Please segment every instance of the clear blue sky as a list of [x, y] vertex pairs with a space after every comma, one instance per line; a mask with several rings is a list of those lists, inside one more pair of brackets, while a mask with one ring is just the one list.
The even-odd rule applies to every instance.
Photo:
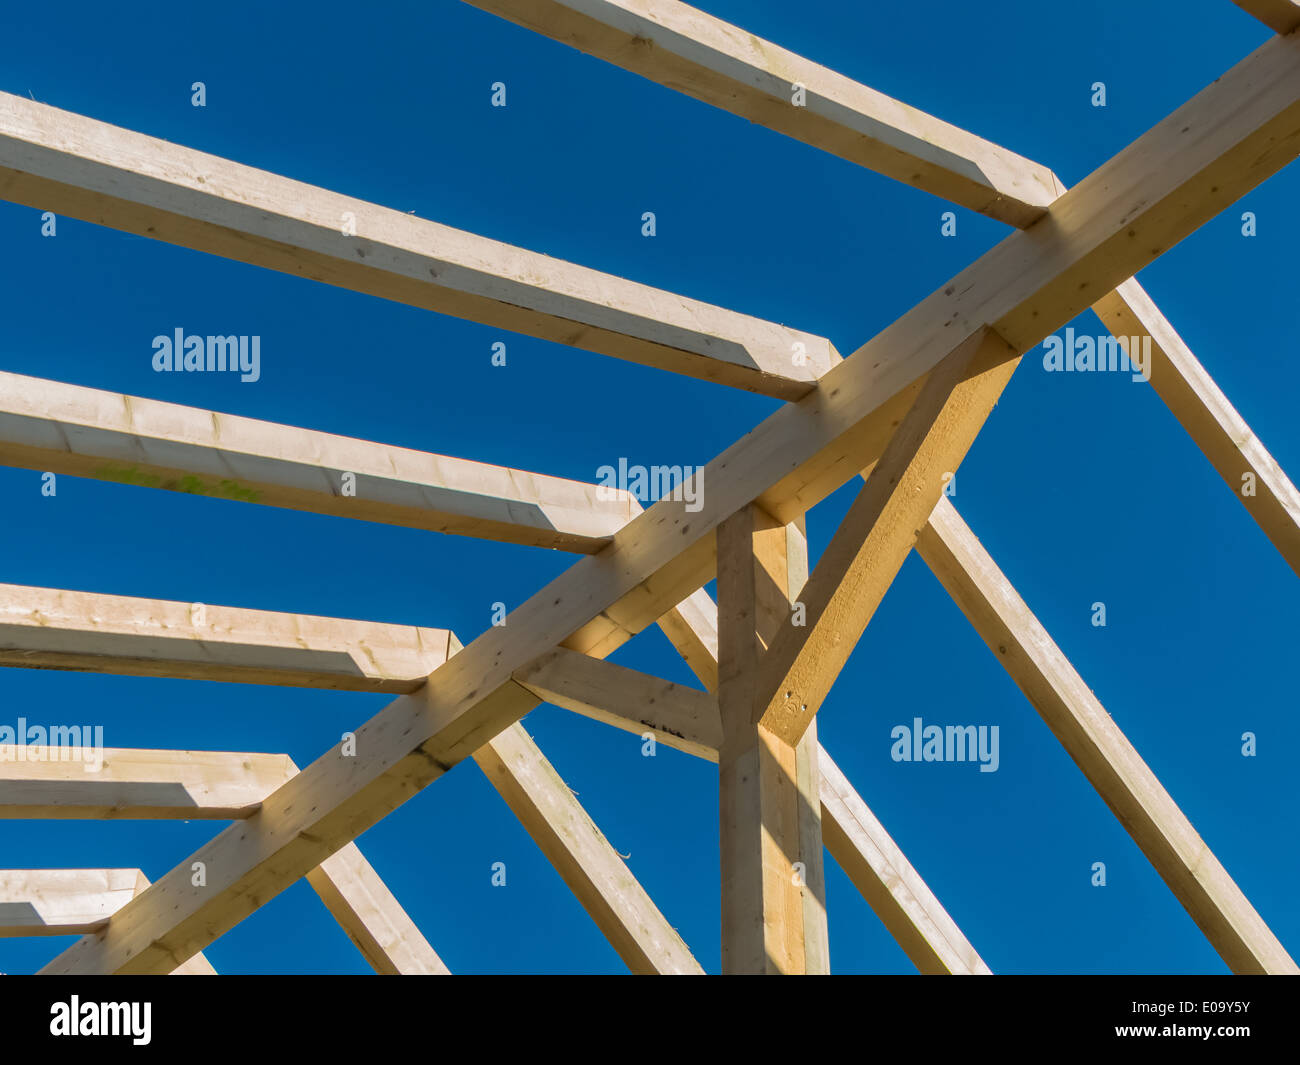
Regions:
[[[941, 202], [457, 3], [128, 5], [53, 2], [10, 10], [0, 42], [0, 89], [471, 231], [827, 336], [846, 355], [995, 244], [1007, 228], [959, 208], [957, 237], [939, 236]], [[1297, 579], [1150, 389], [1118, 375], [1047, 374], [1031, 353], [960, 471], [955, 504], [1292, 955], [1299, 951], [1294, 636], [1300, 613]], [[775, 408], [772, 401], [64, 219], [43, 239], [38, 211], [0, 203], [6, 281], [0, 288], [2, 369], [591, 481], [603, 463], [705, 463]], [[822, 741], [995, 972], [1225, 972], [1223, 964], [925, 567], [910, 558], [821, 713]], [[1050, 5], [1024, 0], [985, 5], [708, 0], [708, 11], [1049, 166], [1072, 185], [1264, 41], [1269, 32], [1226, 0]], [[0, 469], [0, 580], [22, 584], [447, 627], [468, 642], [489, 625], [492, 602], [520, 603], [572, 561], [555, 553], [67, 477], [44, 499], [38, 472]], [[358, 841], [453, 972], [622, 972], [621, 963], [471, 761], [455, 769]], [[1300, 471], [1294, 324], [1297, 171], [1281, 173], [1144, 271], [1142, 282], [1284, 468]], [[716, 768], [667, 749], [645, 759], [634, 736], [543, 706], [525, 724], [706, 968], [719, 963]], [[304, 765], [388, 701], [369, 695], [7, 669], [0, 672], [0, 718], [103, 723], [108, 745], [285, 752]], [[213, 823], [0, 823], [3, 867], [137, 866], [156, 879], [215, 834]], [[367, 967], [304, 882], [274, 900], [207, 951], [222, 972], [365, 972]], [[913, 972], [849, 881], [827, 860], [832, 965], [839, 971]], [[261, 381], [152, 372], [151, 338], [175, 330], [262, 336]], [[918, 715], [934, 723], [999, 725], [1001, 768], [891, 762], [889, 729]], [[692, 677], [656, 629], [617, 652], [613, 660], [686, 682]], [[0, 971], [34, 971], [67, 940], [0, 940]], [[856, 488], [849, 486], [809, 515], [812, 550], [821, 551]], [[1257, 212], [1258, 237], [1240, 236], [1240, 211]], [[490, 344], [508, 342], [508, 367], [490, 366]], [[493, 81], [507, 83], [508, 107], [488, 106]], [[492, 862], [507, 862], [508, 887], [489, 885]], [[1106, 82], [1108, 107], [1089, 106], [1092, 82]], [[640, 236], [641, 212], [657, 213], [658, 236]], [[207, 83], [207, 108], [190, 106], [192, 82]], [[1108, 627], [1090, 625], [1093, 602], [1107, 603]], [[1093, 862], [1107, 863], [1107, 887], [1090, 886]], [[1239, 753], [1246, 730], [1258, 734], [1258, 757]], [[1095, 335], [1101, 328], [1089, 312], [1074, 325]]]

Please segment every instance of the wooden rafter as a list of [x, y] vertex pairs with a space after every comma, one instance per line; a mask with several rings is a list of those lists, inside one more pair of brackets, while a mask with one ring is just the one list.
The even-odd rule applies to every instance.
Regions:
[[614, 948], [634, 973], [699, 974], [703, 971], [675, 929], [667, 921], [624, 862], [520, 724], [512, 725], [473, 755], [476, 762]]
[[349, 843], [305, 876], [308, 882], [366, 960], [380, 975], [446, 975], [450, 971], [354, 843]]
[[1300, 575], [1300, 493], [1136, 280], [1129, 280], [1092, 307], [1105, 326], [1117, 337], [1151, 337], [1150, 384], [1193, 439], [1290, 566]]
[[1206, 936], [1235, 973], [1300, 973], [1294, 962], [1108, 714], [945, 498], [941, 500], [918, 540], [918, 551], [972, 624]]
[[[46, 747], [12, 747], [0, 748], [0, 818], [251, 818], [263, 799], [299, 770], [283, 755]], [[526, 733], [518, 724], [475, 753], [475, 759], [623, 958], [637, 972], [699, 972], [699, 965]], [[446, 973], [445, 965], [353, 844], [347, 845], [305, 876], [366, 959], [382, 974]], [[688, 705], [705, 720], [714, 698], [694, 691], [701, 703], [686, 700], [687, 689], [623, 668], [596, 663], [615, 672], [623, 703], [628, 706], [648, 692], [664, 692], [669, 706]], [[591, 681], [578, 662], [568, 662], [539, 674], [544, 683], [555, 683], [568, 692]], [[414, 641], [423, 630], [392, 625], [399, 642]], [[108, 655], [97, 657], [93, 667], [108, 672], [119, 671]], [[242, 655], [255, 659], [263, 649], [253, 642], [242, 646]], [[153, 674], [168, 675], [166, 662], [154, 662]], [[584, 698], [595, 698], [608, 690], [599, 683]], [[290, 614], [290, 630], [306, 630]], [[313, 618], [312, 623], [353, 624]], [[461, 645], [450, 635], [453, 652]]]
[[83, 934], [101, 929], [113, 913], [121, 909], [136, 893], [138, 869], [51, 869], [47, 870], [0, 870], [0, 936], [23, 936]]

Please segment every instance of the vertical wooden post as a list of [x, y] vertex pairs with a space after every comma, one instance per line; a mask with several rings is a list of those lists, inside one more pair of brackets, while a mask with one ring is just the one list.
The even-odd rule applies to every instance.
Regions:
[[810, 728], [798, 745], [793, 747], [755, 723], [761, 696], [756, 687], [760, 657], [780, 629], [791, 622], [791, 603], [807, 576], [807, 554], [801, 521], [786, 527], [753, 505], [723, 522], [718, 532], [719, 664], [718, 699], [724, 734], [719, 761], [722, 902], [722, 966], [724, 973], [828, 973], [816, 728]]

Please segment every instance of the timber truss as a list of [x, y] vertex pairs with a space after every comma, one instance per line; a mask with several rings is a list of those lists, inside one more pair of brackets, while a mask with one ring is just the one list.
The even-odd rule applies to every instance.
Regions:
[[[5, 759], [0, 765], [0, 815], [12, 818], [209, 818], [233, 823], [152, 885], [134, 868], [0, 872], [0, 932], [85, 935], [44, 967], [47, 973], [210, 972], [203, 949], [303, 876], [380, 972], [446, 972], [441, 961], [353, 844], [359, 835], [467, 757], [478, 764], [634, 972], [701, 972], [697, 962], [518, 722], [545, 701], [718, 763], [724, 972], [828, 972], [822, 864], [825, 845], [921, 972], [988, 973], [987, 967], [817, 740], [816, 713], [909, 552], [916, 549], [1229, 967], [1236, 972], [1297, 972], [1296, 965], [944, 496], [944, 473], [956, 470], [1024, 354], [1090, 306], [1116, 337], [1151, 337], [1153, 387], [1291, 566], [1300, 573], [1300, 495], [1132, 276], [1300, 154], [1300, 8], [1290, 0], [1237, 0], [1277, 35], [1069, 191], [1049, 170], [674, 0], [469, 0], [482, 8], [671, 88], [1015, 227], [999, 245], [843, 360], [828, 340], [442, 226], [12, 96], [0, 98], [0, 196], [23, 205], [784, 400], [786, 404], [705, 467], [701, 509], [666, 497], [648, 507], [581, 483], [12, 374], [0, 377], [0, 462], [26, 468], [131, 483], [576, 553], [574, 565], [466, 647], [450, 631], [14, 586], [0, 592], [0, 664], [392, 693], [395, 700], [355, 731], [355, 749], [332, 748], [301, 770], [280, 754], [109, 749], [97, 774], [74, 762]], [[637, 633], [658, 623], [703, 684], [699, 691], [602, 661]], [[858, 475], [866, 483], [811, 573], [803, 514]], [[717, 606], [703, 589], [716, 576]]]

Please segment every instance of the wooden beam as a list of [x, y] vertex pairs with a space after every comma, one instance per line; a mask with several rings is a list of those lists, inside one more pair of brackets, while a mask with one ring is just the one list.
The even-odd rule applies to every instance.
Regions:
[[476, 762], [633, 973], [702, 974], [702, 969], [674, 928], [668, 923], [628, 868], [521, 725], [514, 724], [473, 754]]
[[349, 843], [307, 875], [308, 882], [367, 961], [380, 975], [447, 975], [449, 970], [354, 843]]
[[1053, 173], [1010, 152], [690, 6], [670, 0], [468, 0], [471, 4], [680, 92], [938, 196], [1021, 228], [1041, 218], [1063, 187]]
[[9, 94], [0, 94], [0, 198], [216, 255], [544, 339], [784, 399], [806, 395], [827, 363], [832, 347], [826, 339], [542, 255], [136, 133]]
[[760, 666], [753, 691], [759, 723], [791, 744], [797, 742], [815, 715], [913, 546], [916, 533], [943, 492], [943, 474], [957, 469], [1019, 361], [997, 334], [981, 330], [956, 349], [931, 375], [821, 557], [800, 599], [805, 608], [805, 625], [782, 624]]
[[594, 554], [641, 508], [628, 493], [548, 476], [169, 403], [0, 372], [0, 464], [69, 475], [548, 548]]
[[[217, 975], [216, 970], [203, 953], [198, 953], [171, 971], [171, 975]], [[138, 869], [133, 897], [137, 896], [149, 887], [151, 881]]]
[[242, 819], [254, 813], [264, 797], [297, 772], [286, 755], [229, 752], [48, 747], [0, 745], [0, 819]]
[[1279, 34], [1289, 34], [1300, 26], [1300, 5], [1293, 0], [1233, 0], [1237, 5]]
[[359, 729], [355, 758], [332, 749], [271, 795], [254, 817], [222, 833], [193, 856], [218, 871], [201, 893], [190, 884], [185, 862], [120, 912], [102, 934], [81, 939], [46, 967], [49, 972], [156, 971], [197, 951], [532, 709], [537, 699], [511, 679], [514, 672], [558, 645], [605, 657], [627, 633], [649, 625], [707, 582], [713, 567], [713, 534], [721, 522], [754, 500], [779, 520], [789, 521], [879, 458], [895, 424], [919, 392], [919, 380], [981, 323], [989, 323], [1015, 350], [1023, 353], [1300, 152], [1300, 41], [1276, 36], [1057, 201], [1048, 217], [1026, 231], [1013, 233], [950, 283], [825, 375], [814, 394], [777, 411], [703, 470], [709, 488], [698, 511], [687, 511], [685, 501], [661, 500], [623, 528], [600, 554], [583, 558], [437, 670], [421, 693], [400, 697]]
[[[799, 821], [798, 836], [805, 957], [805, 972], [810, 975], [827, 975], [831, 974], [826, 903], [820, 757], [817, 724], [813, 719], [795, 746], [795, 783], [799, 793], [798, 812]], [[770, 577], [759, 600], [767, 619], [761, 621], [757, 634], [763, 646], [769, 649], [779, 630], [789, 623], [793, 608], [809, 578], [809, 565], [806, 520], [803, 515], [783, 527], [781, 538], [774, 538], [773, 551], [765, 552], [768, 562], [759, 562]]]
[[0, 666], [57, 669], [404, 694], [422, 687], [427, 674], [447, 660], [450, 635], [449, 630], [358, 621], [227, 607], [0, 584]]
[[[19, 748], [0, 748], [0, 817], [246, 817], [255, 812], [262, 799], [297, 771], [285, 755], [104, 749], [100, 770], [87, 774], [96, 753], [88, 749], [46, 748]], [[520, 726], [477, 754], [481, 765], [579, 897], [637, 971], [689, 971], [694, 962], [683, 962], [681, 942], [566, 788], [551, 787], [558, 778]], [[308, 881], [370, 963], [382, 974], [446, 973], [446, 967], [354, 845], [349, 844], [307, 875]], [[667, 704], [689, 706], [705, 723], [717, 704], [702, 692], [694, 701], [669, 694]], [[548, 671], [565, 690], [572, 689], [562, 668]], [[609, 665], [625, 681], [636, 682], [641, 675]], [[579, 672], [579, 684], [589, 680]]]
[[657, 741], [700, 757], [715, 756], [722, 737], [716, 699], [712, 695], [562, 648], [557, 648], [515, 673], [514, 680], [545, 702], [637, 734], [653, 733]]
[[1151, 338], [1150, 384], [1295, 572], [1300, 576], [1300, 493], [1138, 283], [1133, 278], [1095, 304], [1093, 309], [1115, 337], [1133, 337], [1133, 342], [1144, 344], [1146, 336]]
[[990, 974], [987, 966], [824, 749], [820, 752], [822, 780], [823, 829], [828, 850], [917, 968], [924, 974]]
[[951, 506], [943, 498], [918, 539], [918, 551], [980, 635], [1230, 968], [1237, 973], [1300, 973], [1296, 965], [1093, 694]]

